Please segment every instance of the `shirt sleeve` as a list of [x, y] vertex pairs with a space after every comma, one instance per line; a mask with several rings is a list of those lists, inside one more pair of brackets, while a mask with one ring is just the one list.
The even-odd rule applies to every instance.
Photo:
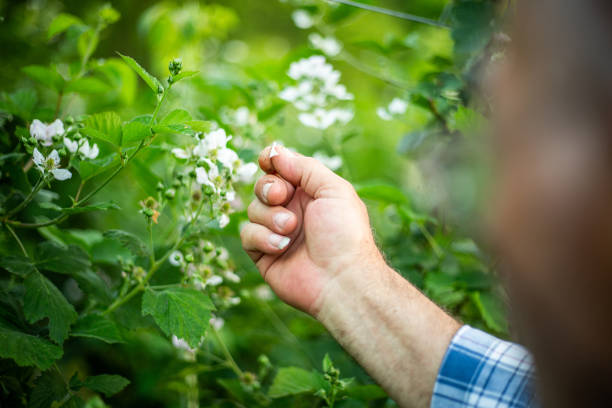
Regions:
[[531, 356], [527, 350], [516, 344], [502, 340], [466, 325], [460, 328], [452, 340], [442, 362], [434, 388], [431, 405], [432, 408], [470, 408], [499, 407], [517, 408], [538, 407], [533, 391], [535, 378], [533, 365]]

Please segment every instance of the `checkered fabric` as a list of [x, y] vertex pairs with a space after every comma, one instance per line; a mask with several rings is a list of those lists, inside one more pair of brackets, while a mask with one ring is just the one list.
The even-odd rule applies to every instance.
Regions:
[[431, 408], [495, 408], [510, 408], [537, 407], [533, 392], [535, 376], [531, 356], [524, 348], [516, 344], [498, 339], [484, 332], [465, 325], [457, 332], [450, 344], [442, 363], [435, 385], [431, 404]]

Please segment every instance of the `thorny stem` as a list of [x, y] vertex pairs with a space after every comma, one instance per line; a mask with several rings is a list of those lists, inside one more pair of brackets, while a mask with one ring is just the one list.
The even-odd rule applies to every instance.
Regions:
[[12, 235], [17, 242], [22, 251], [26, 258], [29, 258], [29, 256], [22, 242], [11, 226], [7, 224], [5, 224], [6, 227]]

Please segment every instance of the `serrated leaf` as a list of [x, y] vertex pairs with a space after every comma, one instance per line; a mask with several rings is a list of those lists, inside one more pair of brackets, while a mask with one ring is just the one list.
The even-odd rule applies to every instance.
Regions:
[[133, 121], [127, 123], [123, 125], [123, 144], [126, 146], [131, 146], [136, 145], [145, 139], [151, 136], [151, 127], [147, 124], [143, 123], [139, 121]]
[[77, 319], [77, 314], [74, 308], [66, 299], [56, 286], [38, 271], [34, 271], [27, 276], [24, 282], [25, 293], [24, 296], [24, 314], [29, 323], [34, 323], [45, 318], [49, 318], [49, 337], [58, 344], [62, 344], [65, 338], [67, 338], [70, 326]]
[[160, 88], [164, 89], [163, 88], [160, 81], [155, 77], [147, 72], [141, 65], [132, 58], [118, 53], [125, 63], [141, 77], [153, 92], [157, 95]]
[[378, 184], [376, 185], [366, 185], [356, 186], [356, 190], [359, 196], [365, 199], [369, 199], [391, 204], [399, 204], [397, 205], [407, 204], [409, 201], [405, 194], [400, 190], [398, 188], [391, 185], [383, 184]]
[[92, 314], [80, 318], [72, 327], [70, 335], [73, 337], [81, 337], [97, 339], [110, 344], [123, 342], [123, 339], [116, 324], [112, 321], [100, 315]]
[[59, 92], [64, 88], [65, 82], [64, 78], [58, 73], [54, 70], [48, 67], [37, 65], [32, 65], [22, 68], [22, 71], [33, 79]]
[[157, 324], [167, 336], [174, 335], [185, 340], [191, 347], [196, 348], [209, 325], [211, 313], [215, 308], [209, 296], [200, 291], [186, 288], [171, 288], [160, 291], [147, 290], [143, 296], [142, 311], [143, 316], [151, 315]]
[[83, 382], [83, 386], [95, 391], [103, 393], [107, 397], [111, 396], [119, 392], [125, 388], [131, 382], [124, 377], [117, 375], [99, 375], [97, 376], [93, 376], [86, 378]]
[[62, 348], [44, 339], [15, 330], [3, 325], [0, 322], [0, 357], [13, 359], [19, 366], [35, 366], [44, 371], [51, 366], [53, 362], [62, 357], [63, 353]]
[[304, 393], [311, 393], [325, 387], [326, 383], [321, 374], [315, 371], [308, 371], [298, 367], [285, 367], [279, 369], [277, 374], [268, 392], [269, 397], [273, 398], [277, 398]]
[[91, 77], [86, 77], [82, 78], [78, 78], [71, 81], [67, 84], [65, 88], [65, 92], [73, 92], [87, 94], [95, 94], [108, 92], [110, 89], [109, 85], [97, 78]]
[[83, 25], [82, 21], [77, 17], [73, 15], [65, 13], [60, 13], [53, 19], [48, 29], [47, 36], [49, 40], [55, 36], [61, 34], [69, 28], [74, 25]]
[[146, 245], [142, 241], [142, 240], [133, 234], [125, 231], [119, 230], [109, 230], [104, 232], [104, 237], [114, 240], [118, 241], [122, 246], [126, 248], [134, 255], [141, 257], [148, 257], [149, 251]]
[[13, 256], [9, 255], [0, 258], [0, 266], [5, 269], [14, 274], [24, 277], [30, 273], [36, 270], [35, 267], [30, 259], [25, 257], [19, 256]]
[[91, 137], [103, 140], [111, 143], [116, 146], [121, 146], [122, 142], [122, 122], [120, 117], [114, 112], [104, 112], [88, 116], [84, 123], [84, 128], [80, 131]]
[[191, 114], [185, 110], [181, 109], [176, 109], [167, 114], [160, 122], [160, 124], [165, 125], [169, 125], [178, 124], [182, 125], [186, 122], [192, 120]]
[[86, 180], [91, 178], [107, 170], [114, 164], [119, 164], [119, 155], [116, 153], [110, 155], [92, 160], [83, 160], [78, 163], [78, 170], [82, 180]]
[[52, 407], [54, 402], [59, 401], [65, 397], [68, 391], [64, 380], [57, 370], [48, 370], [41, 374], [41, 376], [37, 378], [29, 398], [28, 404], [28, 408], [47, 408]]
[[51, 241], [46, 241], [39, 244], [37, 250], [37, 267], [41, 269], [63, 274], [70, 274], [76, 271], [86, 270], [91, 268], [91, 262], [87, 253], [77, 245], [63, 246]]

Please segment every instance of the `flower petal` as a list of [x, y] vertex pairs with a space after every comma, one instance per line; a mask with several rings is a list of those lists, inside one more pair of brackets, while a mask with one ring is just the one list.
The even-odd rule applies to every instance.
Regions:
[[62, 181], [71, 178], [72, 174], [69, 170], [65, 169], [52, 169], [51, 172], [53, 175], [55, 179]]
[[44, 156], [41, 154], [37, 148], [34, 148], [33, 153], [33, 162], [40, 168], [43, 164], [45, 160]]

